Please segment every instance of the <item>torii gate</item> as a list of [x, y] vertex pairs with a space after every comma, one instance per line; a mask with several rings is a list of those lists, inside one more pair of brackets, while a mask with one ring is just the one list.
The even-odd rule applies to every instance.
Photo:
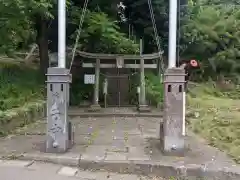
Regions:
[[[48, 69], [47, 92], [47, 129], [46, 152], [66, 152], [73, 144], [72, 126], [68, 117], [69, 95], [69, 85], [71, 82], [71, 76], [68, 69], [66, 69], [66, 0], [58, 0], [58, 53], [58, 67]], [[168, 153], [175, 152], [184, 152], [185, 120], [185, 94], [184, 90], [185, 76], [184, 66], [176, 68], [176, 50], [177, 16], [177, 0], [170, 0], [169, 23], [169, 56], [168, 68], [165, 74], [165, 78], [164, 82], [165, 86], [164, 118], [163, 129], [161, 133], [163, 151]], [[174, 106], [178, 103], [178, 107]]]
[[[87, 63], [83, 62], [82, 65], [83, 68], [95, 68], [94, 93], [93, 101], [92, 103], [91, 110], [95, 111], [100, 109], [99, 100], [99, 87], [100, 69], [103, 68], [114, 68], [123, 69], [121, 68], [130, 69], [139, 69], [140, 71], [140, 86], [139, 99], [139, 103], [138, 110], [142, 112], [150, 111], [150, 109], [147, 104], [146, 100], [145, 79], [145, 74], [144, 69], [155, 69], [159, 68], [157, 63], [153, 63], [149, 64], [145, 63], [145, 60], [153, 60], [158, 58], [159, 57], [159, 53], [147, 54], [138, 55], [116, 54], [109, 54], [91, 53], [80, 51], [77, 50], [76, 53], [78, 56], [89, 59], [95, 59], [95, 63]], [[103, 62], [106, 60], [115, 60], [115, 62], [109, 63], [107, 64]], [[139, 61], [136, 63], [129, 63], [125, 62], [125, 60], [136, 61], [134, 62]]]

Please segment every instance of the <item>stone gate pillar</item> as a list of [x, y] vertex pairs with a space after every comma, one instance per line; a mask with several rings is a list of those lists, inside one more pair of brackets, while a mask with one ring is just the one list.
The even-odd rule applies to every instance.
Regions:
[[62, 68], [48, 68], [47, 81], [47, 133], [46, 148], [46, 152], [57, 153], [61, 153], [66, 152], [68, 148], [70, 148], [73, 144], [73, 131], [71, 123], [70, 124], [68, 116], [69, 96], [69, 84], [71, 83], [72, 79], [68, 69]]
[[185, 70], [182, 68], [170, 68], [172, 69], [167, 69], [164, 79], [164, 110], [163, 123], [160, 132], [162, 132], [161, 137], [160, 137], [162, 141], [163, 151], [166, 153], [183, 155], [184, 153], [184, 145], [185, 147], [183, 133], [185, 126], [185, 120], [184, 122], [185, 114], [184, 109], [185, 104], [183, 105], [185, 98], [185, 85]]
[[140, 61], [140, 92], [139, 97], [140, 95], [139, 100], [139, 106], [138, 108], [140, 112], [149, 112], [150, 110], [150, 109], [146, 102], [146, 90], [145, 79], [144, 64], [144, 59], [141, 58]]
[[89, 110], [90, 111], [97, 111], [101, 109], [100, 105], [99, 104], [99, 88], [100, 72], [100, 59], [96, 59], [95, 68], [95, 80], [94, 87], [93, 102]]

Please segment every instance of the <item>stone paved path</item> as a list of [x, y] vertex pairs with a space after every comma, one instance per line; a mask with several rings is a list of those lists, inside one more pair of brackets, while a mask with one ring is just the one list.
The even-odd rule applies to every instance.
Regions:
[[163, 180], [162, 178], [154, 177], [150, 177], [131, 174], [122, 174], [114, 173], [103, 171], [88, 171], [70, 167], [44, 163], [35, 162], [31, 161], [24, 161], [11, 160], [7, 161], [0, 161], [0, 174], [1, 180], [44, 180], [82, 180]]
[[[75, 146], [63, 155], [50, 154], [51, 158], [55, 158], [55, 162], [59, 163], [61, 157], [61, 162], [64, 162], [66, 158], [72, 159], [71, 165], [79, 166], [88, 169], [92, 168], [89, 164], [85, 164], [82, 162], [101, 162], [105, 163], [104, 168], [105, 170], [109, 168], [115, 172], [121, 172], [115, 168], [113, 164], [119, 162], [128, 164], [126, 168], [128, 174], [131, 168], [130, 163], [140, 162], [146, 166], [148, 171], [142, 172], [146, 169], [140, 166], [141, 173], [146, 174], [153, 172], [152, 168], [149, 169], [150, 165], [161, 163], [171, 166], [186, 167], [198, 165], [204, 169], [235, 168], [236, 164], [222, 152], [219, 151], [209, 146], [204, 142], [190, 133], [187, 134], [186, 141], [189, 147], [184, 158], [164, 156], [160, 151], [159, 134], [159, 124], [161, 120], [160, 118], [148, 117], [94, 117], [85, 118], [73, 117], [72, 122], [75, 126]], [[0, 157], [5, 158], [12, 159], [21, 154], [26, 154], [36, 160], [35, 154], [39, 154], [37, 155], [43, 157], [47, 154], [43, 152], [46, 127], [46, 120], [42, 120], [20, 129], [13, 135], [0, 139]], [[97, 169], [101, 169], [103, 167], [95, 167], [96, 163], [91, 164]], [[154, 173], [161, 174], [161, 173], [157, 168]], [[105, 164], [109, 164], [108, 168]], [[120, 168], [122, 170], [122, 164]]]

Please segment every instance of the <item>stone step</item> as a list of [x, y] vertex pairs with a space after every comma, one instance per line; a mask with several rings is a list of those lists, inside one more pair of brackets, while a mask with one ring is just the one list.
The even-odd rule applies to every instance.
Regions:
[[164, 116], [160, 113], [158, 114], [148, 113], [109, 113], [93, 112], [84, 113], [80, 112], [69, 112], [69, 116], [72, 117], [78, 116], [83, 118], [90, 117], [161, 117]]
[[145, 111], [141, 112], [137, 111], [137, 108], [128, 107], [110, 108], [102, 108], [97, 111], [89, 111], [89, 108], [82, 108], [74, 107], [70, 107], [68, 112], [69, 116], [91, 117], [132, 117], [162, 117], [163, 115], [162, 110], [154, 108], [149, 108], [148, 110], [150, 111]]
[[157, 178], [155, 177], [132, 174], [127, 174], [115, 173], [102, 170], [92, 171], [94, 170], [86, 170], [76, 167], [64, 166], [48, 163], [38, 162], [34, 161], [28, 162], [30, 161], [9, 160], [0, 161], [0, 169], [1, 179], [31, 179], [35, 178], [36, 180], [41, 179], [44, 175], [44, 179], [49, 180], [53, 179], [64, 180], [76, 179], [77, 180], [166, 180], [159, 177]]
[[[200, 164], [193, 164], [181, 163], [174, 161], [170, 162], [165, 160], [160, 161], [142, 160], [108, 160], [106, 159], [102, 160], [92, 157], [87, 159], [83, 159], [77, 155], [69, 156], [65, 155], [47, 154], [25, 154], [19, 157], [19, 159], [24, 160], [28, 160], [40, 161], [49, 163], [60, 164], [65, 166], [74, 167], [90, 171], [96, 171], [103, 170], [108, 172], [124, 174], [131, 174], [147, 176], [152, 175], [159, 177], [168, 178], [182, 178], [190, 180], [190, 179], [194, 180], [198, 178], [202, 178], [214, 180], [229, 180], [227, 179], [236, 180], [240, 180], [240, 169], [236, 167], [228, 168], [223, 167], [221, 168], [208, 167], [204, 167]], [[72, 174], [77, 174], [76, 169], [65, 168], [59, 173], [67, 175]]]

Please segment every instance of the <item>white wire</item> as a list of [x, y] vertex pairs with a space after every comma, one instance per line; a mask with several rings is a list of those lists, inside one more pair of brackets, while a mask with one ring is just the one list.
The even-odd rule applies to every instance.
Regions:
[[76, 51], [79, 41], [82, 29], [82, 26], [84, 19], [87, 8], [87, 7], [89, 0], [85, 0], [84, 5], [81, 16], [79, 25], [77, 33], [77, 37], [76, 38], [74, 47], [72, 51], [72, 57], [70, 66], [69, 71], [70, 72], [72, 67], [75, 56]]
[[157, 46], [159, 54], [159, 58], [160, 62], [159, 62], [161, 66], [160, 67], [162, 72], [160, 73], [163, 73], [163, 63], [162, 65], [163, 61], [163, 58], [161, 53], [161, 49], [160, 45], [159, 38], [156, 25], [155, 19], [152, 6], [151, 0], [148, 0], [148, 4], [150, 12], [152, 22], [155, 38], [155, 39]]
[[158, 35], [156, 25], [155, 18], [153, 14], [152, 3], [151, 5], [151, 0], [148, 0], [148, 3], [151, 17], [153, 28], [155, 36], [155, 38], [158, 49], [159, 51], [160, 45]]

